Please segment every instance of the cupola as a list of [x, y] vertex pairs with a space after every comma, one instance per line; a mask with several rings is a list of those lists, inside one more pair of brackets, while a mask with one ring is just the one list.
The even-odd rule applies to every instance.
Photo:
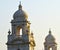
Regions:
[[52, 34], [51, 30], [49, 30], [49, 34], [46, 36], [45, 41], [48, 42], [55, 42], [55, 39], [53, 35]]
[[14, 13], [13, 18], [15, 19], [19, 19], [17, 20], [23, 21], [27, 20], [28, 17], [25, 11], [23, 10], [22, 9], [21, 1], [18, 8], [18, 10]]
[[53, 35], [52, 34], [51, 29], [49, 29], [49, 34], [46, 36], [44, 44], [44, 50], [57, 50], [57, 44]]

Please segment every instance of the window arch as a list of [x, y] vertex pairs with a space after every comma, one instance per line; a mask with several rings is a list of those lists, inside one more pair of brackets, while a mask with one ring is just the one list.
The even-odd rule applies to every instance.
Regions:
[[16, 35], [18, 36], [22, 35], [22, 29], [19, 25], [17, 28]]
[[52, 50], [52, 48], [49, 48], [49, 50]]

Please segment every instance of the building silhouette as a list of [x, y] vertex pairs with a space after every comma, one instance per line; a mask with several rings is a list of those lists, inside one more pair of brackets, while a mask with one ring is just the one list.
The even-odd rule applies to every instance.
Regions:
[[[28, 16], [24, 11], [22, 8], [22, 6], [20, 2], [18, 9], [13, 15], [13, 20], [11, 20], [11, 25], [12, 33], [9, 29], [8, 34], [8, 40], [6, 44], [7, 46], [7, 50], [34, 50], [35, 44], [36, 46], [33, 34], [33, 32], [30, 32], [30, 24], [31, 24], [28, 20]], [[57, 50], [57, 43], [55, 42], [55, 38], [54, 37], [51, 33], [51, 30], [49, 30], [49, 32], [48, 36], [46, 36], [44, 44], [44, 50], [50, 50], [50, 48], [53, 50]]]
[[22, 5], [20, 4], [17, 11], [15, 12], [13, 16], [13, 20], [11, 22], [12, 31], [11, 33], [9, 29], [8, 34], [9, 32], [8, 36], [8, 40], [6, 44], [7, 44], [7, 50], [34, 50], [35, 44], [34, 37], [32, 32], [30, 32], [30, 22], [28, 21], [28, 17], [26, 13], [25, 13], [23, 9], [22, 11]]

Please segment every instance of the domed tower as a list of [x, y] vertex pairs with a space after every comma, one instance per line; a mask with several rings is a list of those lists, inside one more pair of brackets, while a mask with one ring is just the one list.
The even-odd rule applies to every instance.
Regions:
[[55, 42], [55, 38], [54, 37], [51, 33], [51, 30], [49, 30], [49, 34], [46, 36], [44, 44], [44, 49], [47, 50], [51, 50], [49, 49], [53, 50], [57, 50], [57, 43]]
[[28, 15], [22, 10], [22, 6], [20, 2], [19, 9], [14, 13], [13, 18], [12, 22], [11, 20], [12, 32], [9, 31], [11, 30], [8, 31], [9, 35], [8, 36], [8, 40], [6, 44], [7, 44], [7, 46], [8, 50], [34, 50], [35, 44], [34, 38], [32, 34], [31, 32], [30, 34], [30, 22], [26, 19], [28, 19]]

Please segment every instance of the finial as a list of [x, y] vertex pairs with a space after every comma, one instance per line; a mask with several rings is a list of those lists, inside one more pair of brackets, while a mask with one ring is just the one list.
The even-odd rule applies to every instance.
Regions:
[[10, 28], [8, 32], [10, 36], [11, 31], [10, 33]]
[[51, 34], [51, 28], [49, 28], [49, 34]]
[[20, 4], [21, 6], [21, 2], [20, 0]]
[[22, 9], [21, 0], [19, 4], [19, 9]]

